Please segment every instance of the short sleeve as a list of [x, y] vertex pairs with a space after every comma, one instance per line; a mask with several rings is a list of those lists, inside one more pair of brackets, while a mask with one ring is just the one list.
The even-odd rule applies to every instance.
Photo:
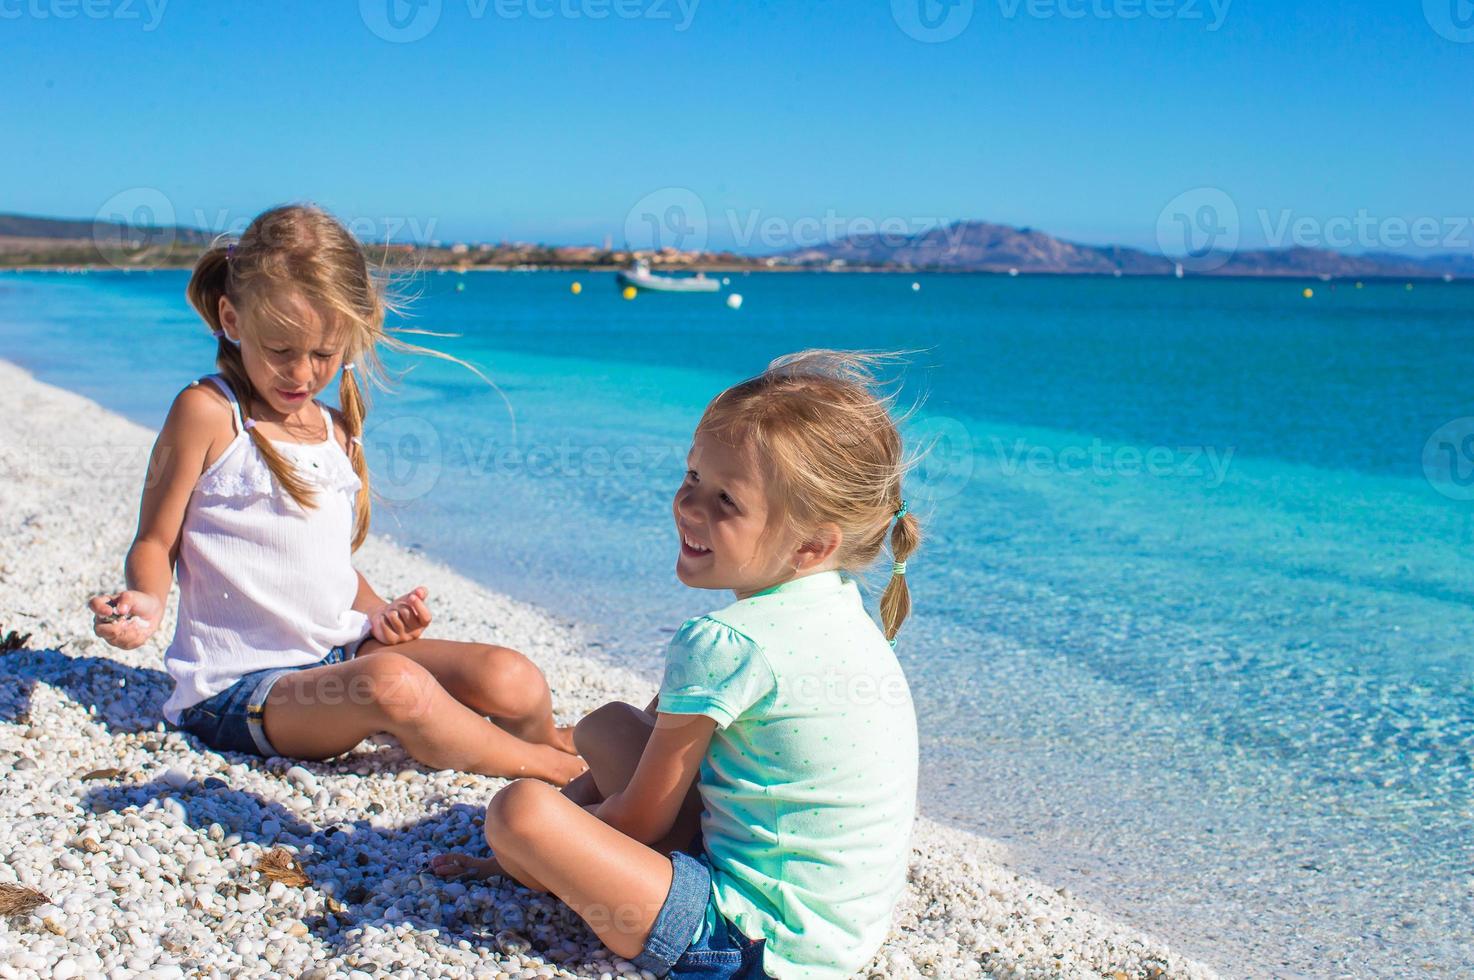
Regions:
[[660, 690], [658, 711], [673, 714], [698, 714], [712, 718], [720, 728], [725, 728], [748, 711], [776, 687], [776, 682], [772, 671], [758, 644], [747, 636], [709, 617], [701, 617], [687, 622], [672, 639], [667, 651], [665, 671]]

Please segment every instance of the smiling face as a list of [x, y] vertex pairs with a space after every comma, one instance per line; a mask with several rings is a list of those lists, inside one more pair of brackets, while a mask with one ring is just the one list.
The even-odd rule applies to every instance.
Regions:
[[810, 573], [836, 568], [842, 534], [836, 525], [826, 523], [804, 535], [785, 527], [772, 503], [771, 483], [758, 456], [748, 448], [735, 446], [699, 430], [687, 458], [687, 473], [672, 502], [679, 547], [676, 571], [681, 582], [695, 588], [732, 590], [740, 599]]
[[284, 325], [275, 318], [264, 318], [258, 323], [225, 299], [221, 298], [221, 325], [228, 338], [239, 342], [243, 365], [259, 400], [284, 419], [293, 417], [333, 380], [343, 361], [344, 331], [331, 326], [305, 301], [294, 294], [282, 304], [293, 322]]

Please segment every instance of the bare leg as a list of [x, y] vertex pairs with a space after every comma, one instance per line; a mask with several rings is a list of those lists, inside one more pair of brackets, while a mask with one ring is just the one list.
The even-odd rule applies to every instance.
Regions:
[[[654, 715], [623, 702], [611, 702], [593, 711], [577, 724], [574, 735], [580, 753], [589, 764], [589, 771], [565, 786], [563, 795], [580, 807], [600, 802], [608, 796], [624, 789], [632, 777], [655, 724]], [[431, 872], [444, 877], [486, 877], [512, 871], [499, 857], [484, 859], [461, 853], [448, 853], [432, 857], [430, 864]], [[701, 803], [697, 789], [693, 785], [670, 834], [654, 848], [667, 855], [673, 850], [699, 847]], [[490, 815], [488, 811], [487, 836], [490, 844]], [[521, 880], [523, 875], [512, 874]]]
[[533, 776], [562, 786], [585, 769], [579, 758], [547, 745], [528, 743], [497, 726], [452, 696], [424, 666], [396, 652], [383, 650], [345, 662], [284, 674], [273, 687], [266, 704], [263, 722], [268, 740], [285, 756], [319, 760], [346, 752], [368, 736], [382, 731], [394, 734], [411, 756], [431, 767], [500, 776]]
[[672, 884], [672, 867], [669, 857], [617, 831], [545, 784], [522, 779], [501, 790], [487, 810], [487, 837], [508, 872], [530, 888], [550, 892], [577, 912], [610, 950], [621, 957], [632, 958], [642, 950]]
[[386, 647], [370, 638], [359, 648], [358, 657], [388, 650], [413, 660], [429, 671], [456, 700], [491, 719], [505, 730], [525, 741], [552, 746], [568, 753], [574, 753], [572, 729], [557, 727], [553, 719], [551, 694], [542, 672], [525, 656], [513, 649], [485, 644], [423, 639]]

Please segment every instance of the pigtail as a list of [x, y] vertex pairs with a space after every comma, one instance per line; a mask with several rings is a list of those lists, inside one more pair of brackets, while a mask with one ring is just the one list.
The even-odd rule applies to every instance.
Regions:
[[880, 601], [881, 618], [886, 638], [893, 641], [911, 611], [911, 599], [906, 577], [906, 563], [922, 542], [919, 522], [903, 501], [898, 510], [898, 514], [890, 533], [890, 548], [893, 560], [892, 574]]
[[357, 379], [356, 365], [350, 362], [344, 364], [339, 384], [339, 401], [344, 430], [348, 441], [348, 456], [361, 485], [355, 500], [355, 523], [351, 547], [355, 552], [367, 537], [371, 517], [370, 474], [361, 438], [367, 409], [367, 401]]
[[224, 342], [220, 313], [220, 301], [228, 293], [229, 265], [227, 247], [218, 245], [207, 250], [197, 261], [187, 287], [187, 298], [215, 335]]

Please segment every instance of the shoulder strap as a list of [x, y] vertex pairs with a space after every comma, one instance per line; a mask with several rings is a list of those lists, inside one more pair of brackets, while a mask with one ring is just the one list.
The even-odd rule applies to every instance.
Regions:
[[211, 381], [222, 393], [230, 403], [234, 420], [236, 434], [244, 431], [244, 423], [238, 400], [232, 388], [222, 375], [217, 374], [209, 376], [207, 380]]
[[322, 414], [326, 428], [327, 438], [328, 441], [333, 441], [334, 437], [334, 427], [330, 410], [319, 401], [318, 406]]

